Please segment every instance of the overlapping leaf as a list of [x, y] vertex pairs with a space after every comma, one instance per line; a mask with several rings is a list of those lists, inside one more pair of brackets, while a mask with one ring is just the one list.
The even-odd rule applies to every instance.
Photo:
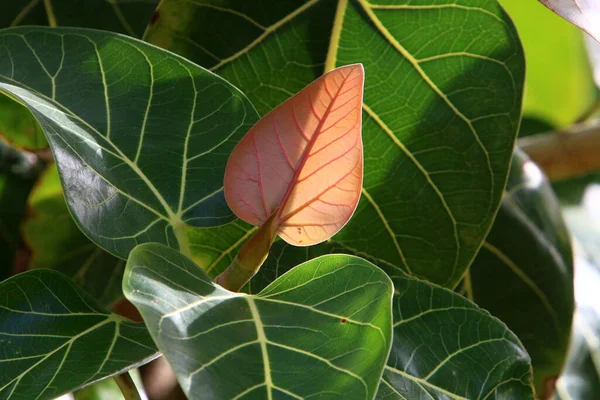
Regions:
[[156, 342], [172, 365], [184, 390], [190, 399], [306, 398], [315, 396], [328, 399], [365, 399], [374, 397], [391, 342], [391, 309], [392, 285], [388, 277], [374, 265], [353, 256], [333, 255], [319, 258], [298, 266], [256, 295], [229, 292], [216, 285], [193, 263], [174, 250], [158, 244], [143, 244], [134, 250], [129, 258], [124, 284], [125, 295], [139, 308]]
[[0, 32], [0, 90], [11, 93], [27, 105], [44, 129], [55, 155], [69, 207], [85, 234], [112, 254], [124, 258], [136, 244], [149, 241], [159, 242], [188, 251], [188, 242], [184, 232], [185, 225], [200, 226], [218, 226], [234, 218], [225, 202], [222, 189], [223, 173], [227, 157], [236, 142], [257, 119], [255, 111], [243, 94], [222, 79], [181, 58], [130, 38], [104, 32], [63, 28], [12, 28]]
[[428, 1], [408, 4], [404, 1], [329, 0], [229, 2], [224, 6], [201, 0], [188, 1], [164, 0], [157, 10], [159, 17], [146, 33], [147, 40], [185, 55], [225, 77], [244, 91], [263, 115], [327, 70], [339, 65], [363, 63], [366, 73], [363, 132], [365, 155], [365, 173], [362, 199], [352, 220], [334, 239], [348, 251], [371, 256], [438, 283], [451, 286], [456, 284], [474, 257], [490, 227], [502, 196], [520, 113], [524, 66], [523, 54], [513, 25], [497, 3], [489, 0], [463, 1]]
[[567, 228], [563, 220], [559, 203], [543, 173], [521, 152], [517, 152], [513, 161], [506, 193], [491, 232], [471, 267], [464, 284], [464, 294], [507, 324], [510, 329], [520, 338], [532, 359], [537, 394], [544, 398], [549, 382], [553, 382], [561, 372], [565, 361], [569, 344], [572, 317], [574, 309], [572, 252]]
[[114, 257], [91, 242], [79, 229], [73, 220], [67, 208], [64, 198], [56, 166], [50, 164], [39, 178], [27, 202], [28, 214], [22, 225], [22, 238], [31, 252], [28, 268], [49, 268], [57, 270], [70, 277], [88, 293], [103, 305], [107, 307], [123, 296], [121, 289], [122, 278], [125, 266], [125, 261]]
[[355, 210], [359, 200], [362, 186], [363, 174], [362, 122], [361, 113], [364, 79], [364, 71], [361, 64], [341, 67], [327, 73], [262, 118], [241, 140], [230, 155], [225, 173], [224, 190], [228, 204], [238, 217], [254, 225], [263, 226], [273, 215], [272, 228], [287, 242], [299, 246], [313, 245], [330, 238], [346, 224]]
[[551, 10], [572, 23], [576, 25], [600, 42], [600, 4], [595, 0], [538, 0]]
[[112, 375], [147, 361], [156, 356], [156, 349], [144, 324], [130, 322], [99, 307], [94, 300], [71, 282], [68, 278], [57, 272], [44, 269], [21, 274], [0, 283], [0, 346], [2, 350], [0, 357], [0, 399], [52, 399], [61, 394]]

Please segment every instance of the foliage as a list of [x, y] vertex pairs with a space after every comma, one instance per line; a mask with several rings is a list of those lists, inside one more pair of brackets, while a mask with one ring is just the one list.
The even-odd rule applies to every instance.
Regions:
[[[0, 146], [0, 251], [3, 279], [0, 288], [0, 397], [49, 399], [75, 390], [77, 398], [115, 396], [116, 385], [90, 384], [124, 373], [164, 353], [188, 399], [317, 398], [330, 399], [550, 399], [583, 398], [597, 398], [598, 308], [588, 284], [596, 281], [596, 232], [578, 206], [566, 210], [567, 224], [561, 218], [561, 205], [541, 171], [513, 146], [520, 130], [526, 56], [511, 18], [496, 1], [484, 0], [296, 0], [292, 1], [142, 0], [12, 1], [0, 18], [0, 80], [0, 133], [7, 141]], [[557, 52], [552, 72], [566, 76], [542, 89], [545, 47], [537, 47], [538, 29], [552, 30], [556, 18], [530, 29], [520, 13], [528, 5], [502, 0], [516, 20], [534, 76], [528, 76], [523, 134], [541, 130], [529, 122], [566, 126], [580, 116], [591, 116], [595, 107], [591, 73], [581, 60], [581, 41], [572, 28], [558, 27], [554, 36], [579, 45], [575, 59]], [[116, 313], [124, 295], [138, 309], [144, 322], [132, 322]], [[570, 231], [587, 247], [588, 257], [576, 245], [575, 282]], [[569, 93], [569, 108], [557, 110], [557, 93]], [[567, 181], [562, 198], [572, 197], [577, 190]], [[124, 389], [125, 400], [138, 397]]]

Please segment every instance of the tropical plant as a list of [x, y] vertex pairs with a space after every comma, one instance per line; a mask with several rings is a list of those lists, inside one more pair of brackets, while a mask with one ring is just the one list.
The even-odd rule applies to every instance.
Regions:
[[[596, 119], [599, 107], [581, 33], [534, 1], [503, 0], [508, 12], [494, 0], [283, 0], [131, 0], [28, 0], [2, 5], [0, 40], [0, 201], [0, 399], [50, 399], [73, 392], [76, 399], [140, 399], [149, 382], [133, 381], [128, 372], [164, 355], [187, 399], [213, 399], [595, 399], [600, 393], [600, 309], [591, 284], [600, 279], [599, 227], [594, 225], [594, 188], [583, 191], [600, 169]], [[544, 78], [525, 80], [525, 57], [537, 74], [545, 73], [530, 55], [540, 51], [536, 29], [554, 33], [563, 49], [580, 49], [551, 65], [572, 81], [542, 85]], [[593, 34], [584, 17], [593, 7], [584, 1], [576, 13], [565, 16]], [[575, 99], [556, 111], [556, 100], [566, 92]], [[528, 27], [531, 13], [540, 13], [539, 26]], [[539, 133], [568, 127], [577, 133]], [[584, 155], [591, 161], [582, 166], [572, 160]], [[556, 181], [553, 188], [536, 162]]]

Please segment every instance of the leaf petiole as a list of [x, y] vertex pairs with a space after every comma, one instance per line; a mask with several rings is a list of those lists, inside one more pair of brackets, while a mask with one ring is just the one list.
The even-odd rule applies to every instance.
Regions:
[[119, 375], [118, 375], [113, 378], [115, 382], [118, 386], [121, 391], [123, 396], [125, 400], [141, 400], [141, 397], [128, 371], [124, 373]]

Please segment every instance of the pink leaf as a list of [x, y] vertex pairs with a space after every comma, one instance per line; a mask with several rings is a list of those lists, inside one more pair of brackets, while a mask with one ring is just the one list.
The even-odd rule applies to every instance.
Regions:
[[539, 0], [541, 3], [554, 12], [583, 30], [600, 42], [600, 0]]
[[360, 197], [363, 177], [362, 120], [362, 104], [364, 80], [364, 71], [361, 63], [338, 68], [327, 73], [263, 117], [245, 136], [234, 149], [229, 158], [225, 173], [224, 189], [227, 202], [238, 217], [251, 224], [261, 226], [273, 215], [272, 223], [278, 234], [288, 243], [299, 246], [307, 246], [327, 240], [341, 229], [349, 220], [356, 208]]

